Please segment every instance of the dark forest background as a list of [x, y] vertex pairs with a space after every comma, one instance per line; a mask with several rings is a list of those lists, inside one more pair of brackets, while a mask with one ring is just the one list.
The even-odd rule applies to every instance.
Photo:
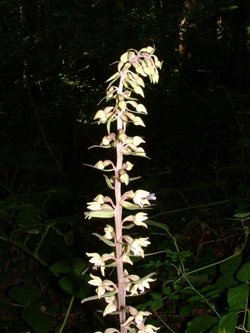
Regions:
[[152, 242], [150, 251], [159, 253], [136, 263], [137, 268], [146, 272], [157, 271], [158, 279], [151, 291], [136, 301], [140, 308], [153, 312], [153, 323], [162, 327], [161, 332], [181, 333], [216, 332], [226, 323], [218, 324], [219, 318], [234, 319], [233, 323], [225, 332], [250, 332], [248, 303], [250, 272], [248, 235], [250, 211], [250, 70], [250, 2], [246, 0], [102, 0], [0, 0], [0, 7], [0, 289], [0, 333], [94, 332], [110, 326], [96, 310], [102, 308], [102, 301], [80, 304], [81, 299], [93, 294], [93, 289], [87, 284], [89, 272], [81, 274], [89, 265], [84, 252], [92, 252], [101, 246], [91, 234], [100, 227], [100, 223], [84, 220], [83, 215], [87, 202], [99, 193], [107, 191], [102, 175], [92, 169], [85, 167], [82, 163], [94, 163], [100, 159], [99, 150], [88, 150], [89, 146], [98, 143], [105, 129], [91, 124], [98, 103], [105, 96], [105, 81], [116, 69], [114, 62], [129, 48], [139, 49], [149, 45], [155, 45], [156, 54], [163, 63], [159, 84], [146, 86], [145, 103], [150, 115], [145, 119], [146, 129], [139, 130], [146, 139], [146, 150], [151, 159], [136, 159], [136, 175], [143, 176], [137, 184], [157, 195], [157, 205], [151, 213], [149, 235]]

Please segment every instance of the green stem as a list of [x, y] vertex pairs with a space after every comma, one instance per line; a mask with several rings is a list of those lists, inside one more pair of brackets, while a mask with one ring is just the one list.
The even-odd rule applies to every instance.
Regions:
[[70, 313], [75, 297], [73, 296], [72, 296], [69, 303], [64, 319], [62, 324], [58, 332], [58, 333], [62, 333], [64, 329]]
[[[185, 267], [183, 259], [180, 259], [180, 268], [178, 269], [182, 276], [181, 278], [184, 278], [193, 291], [207, 304], [216, 315], [219, 318], [221, 318], [220, 314], [216, 311], [216, 310], [202, 294], [196, 289], [190, 281], [187, 276]], [[176, 249], [179, 254], [180, 252], [178, 245], [174, 236], [168, 231], [167, 232], [169, 236], [170, 236], [174, 243]], [[179, 278], [177, 281], [180, 280]]]
[[212, 203], [203, 204], [194, 206], [186, 207], [178, 209], [168, 211], [159, 213], [154, 215], [150, 216], [150, 219], [160, 216], [165, 215], [173, 214], [185, 211], [196, 209], [209, 207], [222, 204], [228, 203], [231, 201], [227, 200], [223, 200], [225, 201], [212, 202]]
[[[184, 274], [187, 276], [191, 275], [195, 273], [206, 269], [223, 263], [224, 262], [225, 262], [231, 259], [236, 256], [240, 255], [241, 251], [238, 252], [228, 257], [221, 260], [205, 266], [203, 266], [197, 269], [190, 271]], [[182, 276], [176, 280], [175, 283], [177, 283], [184, 277]]]
[[43, 234], [34, 252], [34, 255], [37, 256], [38, 256], [38, 252], [48, 232], [50, 228], [49, 224], [48, 226], [46, 226], [45, 232]]
[[42, 265], [45, 267], [47, 266], [47, 263], [43, 260], [36, 254], [32, 252], [22, 244], [5, 236], [0, 235], [0, 239], [13, 245], [17, 248], [19, 249], [30, 256], [37, 261]]
[[247, 295], [245, 303], [245, 309], [244, 314], [243, 321], [242, 325], [244, 329], [245, 328], [247, 321], [247, 319], [250, 314], [248, 312], [248, 304], [249, 298]]
[[181, 272], [181, 273], [188, 284], [191, 288], [209, 307], [214, 312], [218, 318], [221, 318], [220, 314], [217, 312], [214, 306], [210, 304], [208, 300], [197, 290], [187, 277], [185, 273], [186, 272]]

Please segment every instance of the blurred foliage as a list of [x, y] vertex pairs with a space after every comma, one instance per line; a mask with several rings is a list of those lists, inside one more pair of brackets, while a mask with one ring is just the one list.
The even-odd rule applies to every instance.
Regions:
[[[80, 305], [80, 298], [89, 296], [87, 262], [82, 253], [96, 249], [89, 236], [99, 226], [83, 221], [83, 203], [102, 189], [101, 180], [94, 171], [83, 167], [82, 162], [98, 160], [93, 150], [87, 150], [97, 139], [89, 121], [103, 93], [104, 82], [112, 71], [110, 64], [127, 48], [139, 48], [153, 43], [164, 66], [160, 84], [157, 88], [147, 87], [147, 107], [152, 111], [147, 120], [147, 150], [151, 159], [137, 167], [137, 173], [143, 175], [144, 185], [157, 194], [158, 203], [150, 218], [155, 227], [151, 234], [154, 255], [149, 255], [140, 267], [144, 272], [155, 270], [159, 277], [151, 294], [146, 294], [141, 306], [152, 311], [163, 332], [196, 332], [201, 329], [216, 333], [230, 321], [228, 332], [235, 332], [234, 327], [249, 329], [249, 319], [242, 305], [247, 300], [249, 276], [249, 242], [247, 238], [249, 227], [248, 213], [250, 209], [249, 157], [250, 149], [249, 89], [250, 5], [248, 0], [150, 0], [146, 1], [138, 0], [53, 0], [0, 0], [0, 86], [1, 90], [0, 113], [0, 262], [0, 331], [5, 333], [28, 332], [92, 332], [103, 328], [102, 316], [95, 312], [97, 306], [91, 303]], [[231, 271], [225, 266], [231, 256], [240, 251], [239, 262]], [[214, 310], [221, 316], [220, 321]]]

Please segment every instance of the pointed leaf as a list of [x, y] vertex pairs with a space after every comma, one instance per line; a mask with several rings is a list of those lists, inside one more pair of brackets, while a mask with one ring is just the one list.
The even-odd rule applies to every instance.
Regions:
[[146, 223], [150, 226], [157, 227], [157, 228], [165, 230], [168, 234], [169, 233], [169, 229], [167, 225], [163, 223], [158, 222], [148, 219], [147, 219]]
[[249, 261], [243, 265], [240, 269], [237, 274], [237, 279], [240, 281], [245, 282], [249, 282], [250, 280], [250, 261]]
[[94, 211], [86, 212], [84, 213], [87, 219], [88, 218], [93, 218], [91, 217], [98, 218], [113, 218], [114, 216], [114, 210], [104, 210], [100, 211]]
[[28, 305], [33, 302], [37, 300], [40, 297], [41, 293], [40, 289], [36, 286], [32, 286], [20, 285], [22, 286], [17, 286], [12, 288], [9, 292], [9, 296], [17, 302], [24, 305]]
[[101, 235], [97, 233], [93, 233], [93, 235], [94, 235], [104, 242], [106, 244], [109, 246], [114, 247], [115, 245], [114, 243], [103, 236], [101, 236]]
[[106, 82], [109, 82], [113, 80], [113, 82], [117, 80], [116, 79], [121, 75], [117, 72], [116, 73], [112, 75], [109, 79], [106, 80]]
[[88, 283], [87, 285], [86, 277], [82, 275], [68, 274], [70, 275], [65, 276], [58, 281], [60, 282], [58, 282], [61, 288], [69, 294], [76, 297], [83, 298], [89, 295], [89, 290], [87, 287]]
[[41, 307], [37, 306], [28, 306], [22, 310], [21, 315], [23, 319], [32, 329], [34, 333], [46, 333], [50, 332], [55, 323], [53, 317], [48, 314], [41, 311]]
[[239, 255], [237, 255], [233, 257], [221, 264], [220, 269], [221, 273], [226, 274], [228, 274], [233, 275], [236, 271], [240, 265], [241, 261], [241, 256]]
[[196, 317], [188, 323], [188, 326], [185, 332], [186, 333], [203, 333], [207, 331], [207, 329], [208, 329], [217, 323], [217, 319], [211, 316], [198, 316], [200, 317]]
[[214, 326], [213, 327], [210, 332], [209, 330], [209, 333], [218, 333], [218, 324], [217, 324]]
[[235, 333], [236, 327], [238, 320], [238, 314], [233, 312], [234, 313], [229, 313], [223, 316], [220, 320], [218, 326], [218, 333]]
[[132, 210], [136, 210], [141, 209], [141, 206], [131, 203], [127, 201], [122, 201], [122, 206], [127, 209]]
[[81, 275], [84, 270], [86, 269], [87, 265], [88, 264], [81, 259], [82, 258], [74, 257], [76, 258], [72, 258], [64, 260], [60, 260], [56, 262], [50, 266], [50, 271], [54, 273], [55, 274], [59, 274], [59, 273], [63, 274], [74, 273], [80, 275]]
[[245, 308], [247, 297], [248, 299], [249, 290], [249, 286], [246, 284], [244, 283], [240, 285], [229, 289], [228, 291], [227, 300], [229, 305], [229, 309], [232, 310], [241, 310]]
[[113, 190], [114, 188], [113, 184], [111, 182], [110, 178], [106, 175], [103, 174], [104, 177], [107, 185], [109, 188]]

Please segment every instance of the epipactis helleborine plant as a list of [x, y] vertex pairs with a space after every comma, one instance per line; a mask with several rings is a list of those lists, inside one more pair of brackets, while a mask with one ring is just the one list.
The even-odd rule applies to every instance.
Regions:
[[[93, 253], [87, 253], [89, 260], [95, 270], [100, 270], [101, 275], [90, 274], [91, 279], [88, 283], [95, 287], [96, 295], [83, 300], [82, 303], [92, 299], [105, 299], [106, 305], [102, 315], [115, 314], [119, 315], [119, 328], [106, 328], [105, 333], [155, 333], [159, 328], [144, 322], [151, 313], [144, 311], [138, 311], [133, 307], [126, 304], [127, 297], [141, 294], [150, 288], [150, 282], [154, 281], [154, 272], [144, 277], [128, 273], [124, 266], [128, 264], [133, 265], [132, 256], [144, 257], [144, 250], [150, 243], [148, 237], [134, 238], [129, 235], [124, 234], [124, 230], [134, 227], [146, 227], [147, 213], [141, 211], [151, 206], [151, 201], [156, 199], [154, 194], [142, 189], [122, 191], [122, 185], [126, 186], [134, 179], [128, 176], [134, 165], [126, 159], [129, 155], [146, 157], [146, 153], [141, 144], [146, 143], [141, 136], [128, 136], [127, 131], [128, 125], [145, 126], [141, 116], [146, 115], [147, 111], [144, 105], [138, 102], [137, 95], [144, 97], [144, 78], [148, 77], [151, 83], [157, 83], [159, 79], [158, 69], [160, 69], [162, 64], [154, 54], [154, 48], [149, 46], [138, 51], [131, 48], [121, 56], [117, 68], [117, 72], [107, 80], [106, 99], [111, 105], [97, 111], [93, 120], [98, 124], [106, 124], [107, 133], [102, 139], [100, 145], [94, 147], [109, 148], [115, 150], [115, 161], [108, 160], [100, 160], [93, 167], [102, 171], [108, 186], [113, 191], [113, 198], [99, 194], [92, 201], [87, 203], [88, 211], [84, 213], [86, 219], [96, 218], [113, 219], [115, 223], [105, 225], [103, 235], [95, 233], [97, 237], [111, 248], [110, 252], [105, 254]], [[111, 266], [111, 270], [116, 268], [116, 283], [105, 278], [106, 272]], [[123, 210], [140, 210], [132, 215], [123, 214]]]

